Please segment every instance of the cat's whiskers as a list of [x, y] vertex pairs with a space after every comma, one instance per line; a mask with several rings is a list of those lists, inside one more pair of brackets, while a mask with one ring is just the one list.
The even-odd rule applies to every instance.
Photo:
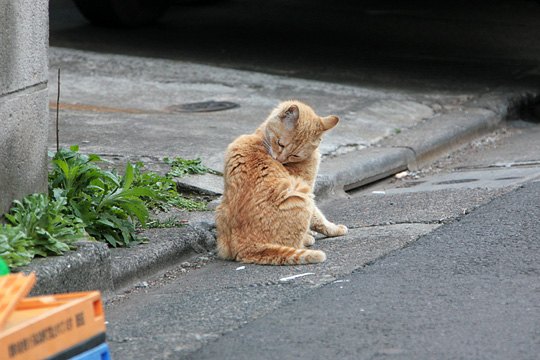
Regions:
[[266, 150], [271, 157], [275, 159], [275, 158], [271, 144], [267, 137], [265, 136], [263, 139], [263, 144]]

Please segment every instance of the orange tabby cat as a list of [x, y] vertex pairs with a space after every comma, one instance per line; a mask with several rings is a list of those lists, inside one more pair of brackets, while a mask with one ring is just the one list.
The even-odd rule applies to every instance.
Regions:
[[324, 251], [304, 249], [315, 242], [309, 228], [329, 236], [340, 236], [347, 232], [345, 225], [336, 225], [328, 221], [315, 205], [313, 198], [313, 188], [320, 160], [320, 154], [318, 148], [322, 135], [335, 126], [339, 120], [336, 116], [319, 117], [309, 106], [297, 101], [288, 101], [280, 104], [253, 134], [239, 136], [227, 149], [224, 175], [225, 189], [222, 201], [217, 209], [216, 220], [218, 235], [218, 253], [221, 258], [260, 264], [296, 264], [317, 263], [325, 261], [326, 257]]

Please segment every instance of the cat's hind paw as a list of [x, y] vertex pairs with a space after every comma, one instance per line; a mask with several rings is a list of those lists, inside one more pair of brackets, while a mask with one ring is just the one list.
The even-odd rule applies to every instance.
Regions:
[[307, 247], [311, 246], [315, 243], [315, 239], [314, 236], [310, 235], [311, 234], [306, 234], [304, 237], [303, 241], [303, 245]]

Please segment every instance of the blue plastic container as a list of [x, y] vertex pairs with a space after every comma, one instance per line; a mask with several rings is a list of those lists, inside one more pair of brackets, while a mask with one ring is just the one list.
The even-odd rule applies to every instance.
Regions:
[[75, 356], [70, 359], [71, 360], [111, 360], [111, 356], [110, 354], [108, 344], [104, 343], [102, 344]]

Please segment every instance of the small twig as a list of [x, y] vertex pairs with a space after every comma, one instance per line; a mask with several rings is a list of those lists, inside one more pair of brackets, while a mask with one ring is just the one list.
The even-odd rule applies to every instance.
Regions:
[[56, 142], [57, 154], [59, 151], [59, 111], [60, 91], [60, 68], [58, 68], [58, 73], [57, 88], [57, 92], [56, 111]]

